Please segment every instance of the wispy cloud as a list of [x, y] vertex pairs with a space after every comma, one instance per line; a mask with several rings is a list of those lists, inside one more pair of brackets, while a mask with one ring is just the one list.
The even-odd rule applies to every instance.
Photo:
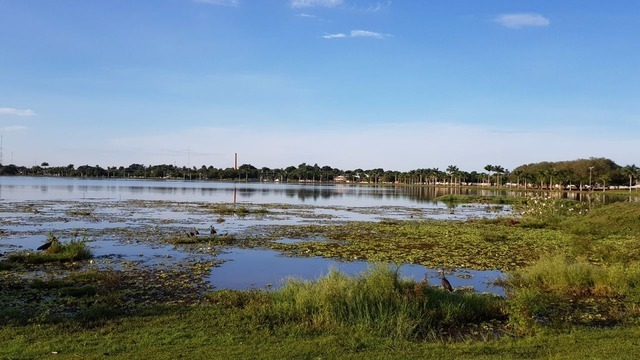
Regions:
[[241, 0], [193, 0], [194, 2], [199, 3], [215, 5], [228, 6], [238, 6], [240, 1]]
[[306, 18], [317, 18], [317, 16], [311, 14], [301, 13], [299, 14], [298, 14], [295, 16]]
[[337, 7], [343, 5], [344, 1], [342, 0], [291, 0], [289, 5], [293, 8], [302, 8], [319, 7], [323, 7], [332, 8]]
[[525, 27], [545, 27], [551, 24], [549, 19], [539, 14], [531, 13], [514, 13], [512, 14], [502, 14], [495, 17], [494, 21], [506, 27], [510, 28], [517, 29]]
[[6, 108], [0, 108], [0, 115], [4, 114], [5, 115], [26, 116], [33, 116], [37, 114], [32, 110], [28, 109], [26, 109]]
[[364, 30], [353, 30], [348, 34], [343, 33], [327, 34], [323, 35], [322, 37], [327, 39], [346, 38], [364, 37], [380, 39], [391, 37], [391, 35], [382, 33]]
[[386, 9], [390, 7], [391, 3], [391, 1], [386, 1], [388, 2], [378, 2], [374, 4], [371, 4], [357, 8], [355, 9], [361, 10], [367, 12], [378, 12]]

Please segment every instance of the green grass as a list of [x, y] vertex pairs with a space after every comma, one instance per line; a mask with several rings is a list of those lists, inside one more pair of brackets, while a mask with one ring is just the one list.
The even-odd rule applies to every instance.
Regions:
[[292, 326], [275, 329], [255, 326], [239, 315], [237, 309], [211, 305], [191, 306], [193, 307], [174, 306], [160, 308], [90, 326], [79, 324], [37, 324], [9, 325], [0, 327], [0, 358], [27, 359], [53, 357], [67, 359], [77, 358], [88, 359], [136, 359], [143, 358], [166, 359], [184, 358], [199, 359], [223, 358], [234, 359], [478, 359], [545, 359], [549, 358], [578, 359], [592, 358], [633, 359], [637, 357], [640, 335], [640, 326], [623, 326], [604, 329], [579, 328], [569, 332], [546, 331], [533, 336], [522, 338], [505, 337], [491, 341], [433, 342], [412, 341], [376, 334], [357, 327], [346, 327], [330, 332], [302, 331]]
[[72, 240], [66, 243], [61, 243], [55, 239], [51, 247], [41, 252], [26, 251], [14, 253], [9, 255], [0, 268], [12, 268], [19, 264], [33, 265], [49, 263], [60, 263], [87, 260], [94, 256], [88, 246], [81, 240]]
[[302, 324], [311, 329], [327, 331], [345, 326], [368, 329], [378, 333], [396, 338], [415, 339], [437, 338], [444, 332], [456, 337], [456, 330], [472, 324], [479, 325], [486, 322], [503, 320], [505, 316], [502, 299], [487, 294], [461, 293], [450, 293], [443, 289], [430, 286], [426, 284], [400, 278], [397, 271], [385, 266], [377, 266], [358, 276], [349, 277], [333, 269], [328, 275], [313, 282], [298, 280], [290, 280], [281, 288], [270, 294], [270, 302], [251, 307], [249, 313], [255, 324], [274, 328], [289, 324]]
[[617, 264], [608, 267], [600, 266], [581, 260], [572, 260], [560, 255], [542, 259], [534, 265], [514, 272], [508, 276], [505, 281], [509, 298], [508, 302], [510, 319], [520, 330], [533, 331], [539, 326], [565, 327], [574, 325], [607, 326], [629, 323], [637, 323], [640, 317], [640, 264], [627, 265]]

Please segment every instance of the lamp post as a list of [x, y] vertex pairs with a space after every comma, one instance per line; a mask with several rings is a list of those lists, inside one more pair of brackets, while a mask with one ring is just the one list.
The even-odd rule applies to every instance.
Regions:
[[591, 192], [592, 188], [592, 170], [594, 167], [592, 166], [590, 167], [589, 168], [589, 189]]

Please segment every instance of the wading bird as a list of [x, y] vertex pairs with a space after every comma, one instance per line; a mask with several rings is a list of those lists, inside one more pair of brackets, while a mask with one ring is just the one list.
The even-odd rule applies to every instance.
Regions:
[[444, 288], [449, 291], [453, 293], [454, 289], [450, 283], [446, 278], [444, 273], [444, 269], [440, 269], [439, 271], [441, 275], [441, 283]]
[[48, 237], [48, 241], [43, 244], [37, 248], [37, 250], [42, 251], [46, 250], [51, 247], [53, 243], [58, 241], [58, 240], [55, 236], [51, 235]]
[[210, 228], [210, 235], [213, 236], [217, 234], [217, 232], [213, 225], [212, 225], [208, 228]]

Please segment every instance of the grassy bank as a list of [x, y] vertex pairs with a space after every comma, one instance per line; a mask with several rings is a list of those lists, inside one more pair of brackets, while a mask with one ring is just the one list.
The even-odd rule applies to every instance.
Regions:
[[634, 326], [615, 327], [603, 329], [581, 327], [570, 331], [559, 332], [554, 330], [527, 337], [503, 337], [498, 340], [450, 342], [433, 341], [419, 342], [379, 335], [361, 328], [347, 327], [328, 332], [308, 330], [302, 331], [296, 327], [286, 326], [273, 329], [255, 326], [238, 315], [238, 310], [215, 305], [171, 306], [140, 314], [111, 320], [98, 326], [88, 326], [80, 324], [8, 325], [0, 327], [0, 358], [27, 359], [52, 357], [64, 359], [80, 358], [87, 359], [136, 359], [143, 358], [166, 359], [184, 358], [199, 359], [223, 358], [236, 359], [441, 359], [511, 359], [515, 358], [538, 359], [554, 358], [571, 359], [599, 358], [634, 359], [637, 355], [640, 327]]

